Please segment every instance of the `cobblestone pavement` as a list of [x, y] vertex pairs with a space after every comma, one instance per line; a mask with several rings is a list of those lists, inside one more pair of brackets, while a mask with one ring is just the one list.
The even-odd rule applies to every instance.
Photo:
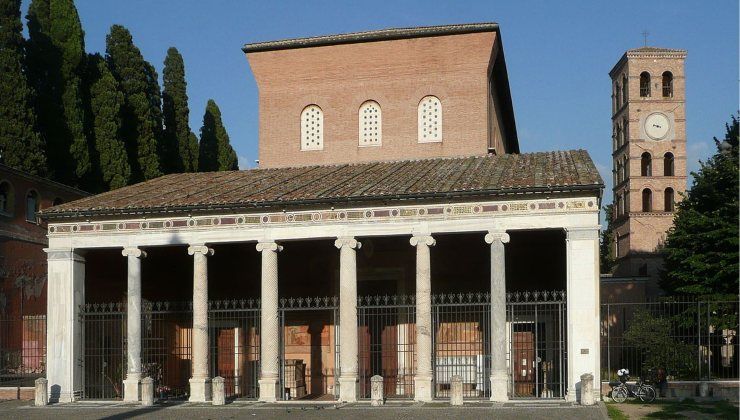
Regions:
[[236, 402], [219, 407], [207, 405], [182, 403], [159, 405], [147, 408], [129, 404], [110, 402], [84, 402], [43, 407], [33, 407], [29, 401], [0, 401], [0, 419], [72, 419], [76, 420], [93, 419], [179, 419], [322, 419], [403, 420], [456, 419], [606, 419], [606, 412], [602, 405], [590, 407], [582, 407], [561, 403], [512, 403], [495, 405], [487, 403], [469, 404], [463, 407], [451, 407], [445, 403], [390, 403], [383, 407], [371, 407], [366, 404], [343, 405], [323, 404], [291, 404], [269, 405], [257, 403]]

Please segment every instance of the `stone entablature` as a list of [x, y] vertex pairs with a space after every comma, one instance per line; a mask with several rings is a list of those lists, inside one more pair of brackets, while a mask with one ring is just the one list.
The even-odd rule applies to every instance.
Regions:
[[191, 216], [104, 221], [85, 221], [70, 223], [49, 223], [48, 233], [50, 237], [62, 237], [67, 236], [162, 231], [166, 232], [248, 228], [257, 226], [324, 225], [349, 222], [356, 223], [466, 219], [471, 218], [489, 218], [495, 215], [532, 215], [565, 214], [584, 212], [598, 212], [598, 204], [595, 198], [560, 198], [556, 199], [508, 201], [494, 201], [466, 203], [339, 209], [221, 215]]

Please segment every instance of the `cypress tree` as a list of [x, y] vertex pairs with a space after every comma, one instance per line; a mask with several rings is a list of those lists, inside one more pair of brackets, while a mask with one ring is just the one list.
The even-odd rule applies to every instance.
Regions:
[[203, 125], [201, 129], [200, 144], [199, 165], [200, 171], [217, 171], [238, 170], [238, 162], [236, 154], [230, 144], [228, 135], [223, 125], [220, 110], [214, 100], [209, 98], [203, 120]]
[[99, 160], [100, 172], [105, 190], [109, 190], [119, 188], [128, 184], [131, 176], [131, 169], [128, 162], [125, 144], [119, 137], [122, 123], [121, 110], [124, 103], [124, 96], [119, 90], [118, 84], [102, 56], [95, 54], [89, 58], [88, 63], [89, 96], [92, 124], [91, 132], [94, 137], [95, 150]]
[[106, 58], [112, 73], [116, 79], [124, 96], [124, 104], [122, 112], [122, 127], [121, 134], [126, 146], [132, 173], [132, 182], [152, 179], [162, 174], [158, 157], [162, 127], [159, 88], [155, 70], [142, 56], [140, 51], [134, 44], [130, 32], [122, 26], [114, 24], [106, 38]]
[[197, 135], [191, 131], [189, 134], [189, 139], [188, 143], [191, 160], [191, 171], [196, 173], [199, 169], [199, 141]]
[[187, 84], [185, 80], [185, 74], [183, 58], [176, 48], [172, 47], [167, 50], [167, 55], [164, 61], [163, 80], [164, 87], [163, 92], [163, 116], [165, 129], [164, 136], [165, 149], [169, 166], [163, 169], [167, 172], [192, 172], [198, 169], [192, 154], [191, 133], [189, 126], [189, 116], [188, 99], [186, 91]]
[[92, 144], [88, 142], [85, 132], [85, 115], [83, 103], [82, 80], [85, 66], [84, 35], [77, 11], [72, 0], [33, 0], [29, 7], [28, 20], [29, 35], [28, 58], [29, 77], [37, 93], [36, 108], [39, 115], [39, 125], [42, 136], [46, 141], [48, 155], [55, 157], [50, 163], [54, 179], [69, 184], [83, 186], [89, 183], [91, 174], [91, 154]]
[[0, 162], [12, 167], [37, 175], [46, 175], [46, 159], [41, 140], [35, 129], [35, 115], [31, 101], [32, 91], [29, 87], [23, 67], [24, 57], [24, 42], [21, 34], [22, 28], [20, 17], [20, 0], [0, 0]]

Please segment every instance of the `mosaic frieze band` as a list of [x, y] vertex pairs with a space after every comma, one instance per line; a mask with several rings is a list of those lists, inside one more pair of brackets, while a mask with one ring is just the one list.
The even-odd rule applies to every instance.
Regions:
[[434, 220], [457, 219], [476, 217], [490, 217], [496, 214], [547, 214], [598, 210], [595, 198], [587, 199], [562, 199], [550, 200], [427, 205], [399, 207], [385, 207], [358, 209], [341, 209], [282, 212], [214, 216], [179, 217], [115, 221], [85, 222], [50, 224], [48, 229], [49, 235], [58, 235], [153, 231], [169, 231], [207, 229], [222, 229], [270, 225], [312, 225], [354, 222], [417, 220]]

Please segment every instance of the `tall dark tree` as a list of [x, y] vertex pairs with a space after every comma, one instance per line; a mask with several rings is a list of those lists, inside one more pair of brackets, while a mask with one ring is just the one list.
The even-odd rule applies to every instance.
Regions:
[[230, 144], [229, 137], [223, 125], [220, 110], [214, 100], [209, 98], [203, 120], [203, 125], [201, 129], [200, 143], [199, 164], [200, 171], [217, 171], [238, 170], [238, 162], [236, 154]]
[[76, 8], [72, 0], [34, 0], [29, 7], [28, 20], [29, 33], [28, 58], [29, 77], [37, 93], [36, 108], [39, 115], [39, 127], [47, 146], [47, 153], [55, 158], [50, 161], [53, 177], [62, 182], [85, 187], [91, 175], [91, 156], [92, 144], [88, 143], [84, 127], [86, 117], [83, 104], [82, 81], [85, 65], [84, 35]]
[[613, 218], [613, 204], [609, 204], [603, 208], [605, 214], [606, 228], [601, 232], [600, 243], [600, 274], [607, 274], [611, 273], [615, 265], [615, 261], [613, 249], [614, 245]]
[[106, 60], [124, 95], [123, 117], [121, 134], [125, 142], [132, 171], [132, 182], [152, 179], [162, 175], [158, 154], [161, 150], [160, 141], [162, 133], [161, 102], [160, 91], [155, 70], [143, 57], [140, 51], [134, 44], [130, 32], [122, 26], [114, 24], [106, 38]]
[[190, 172], [197, 171], [196, 160], [192, 155], [189, 119], [188, 97], [186, 92], [187, 84], [185, 80], [185, 72], [183, 58], [176, 48], [172, 47], [167, 50], [167, 55], [164, 61], [163, 80], [163, 116], [165, 129], [164, 134], [164, 150], [166, 159], [163, 163], [163, 170], [168, 173], [177, 172]]
[[88, 59], [89, 103], [91, 116], [91, 135], [94, 139], [95, 149], [104, 191], [119, 188], [129, 184], [131, 171], [124, 142], [120, 137], [122, 120], [121, 113], [124, 102], [124, 95], [119, 90], [118, 84], [102, 56], [95, 54]]
[[717, 151], [707, 162], [702, 163], [698, 173], [692, 173], [694, 180], [691, 188], [678, 205], [673, 227], [668, 232], [664, 249], [665, 264], [661, 287], [670, 294], [705, 296], [710, 295], [723, 295], [737, 298], [739, 284], [738, 255], [739, 204], [738, 199], [738, 138], [739, 132], [738, 119], [734, 116], [727, 126], [724, 141], [715, 140]]
[[21, 34], [22, 28], [20, 17], [20, 0], [0, 0], [0, 162], [12, 167], [34, 174], [46, 175], [46, 159], [41, 139], [35, 129], [35, 115], [32, 103], [32, 91], [29, 87], [24, 70], [24, 42]]
[[191, 167], [193, 172], [197, 172], [199, 169], [199, 141], [197, 135], [191, 131], [188, 138], [188, 143], [191, 159]]

